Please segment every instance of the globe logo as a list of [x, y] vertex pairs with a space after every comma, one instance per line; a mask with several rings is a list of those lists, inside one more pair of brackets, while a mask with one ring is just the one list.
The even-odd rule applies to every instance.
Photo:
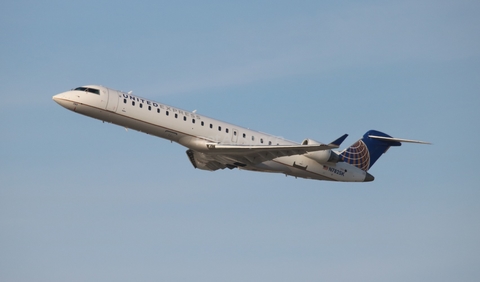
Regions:
[[346, 162], [355, 166], [365, 171], [368, 171], [370, 163], [370, 155], [367, 147], [365, 143], [361, 140], [359, 140], [351, 146], [344, 151], [341, 155], [343, 158], [344, 162]]

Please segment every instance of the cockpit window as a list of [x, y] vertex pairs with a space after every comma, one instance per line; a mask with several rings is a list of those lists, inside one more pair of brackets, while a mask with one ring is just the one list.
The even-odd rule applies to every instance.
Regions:
[[84, 91], [96, 94], [98, 94], [99, 96], [100, 92], [98, 89], [90, 88], [82, 87], [78, 87], [73, 90]]

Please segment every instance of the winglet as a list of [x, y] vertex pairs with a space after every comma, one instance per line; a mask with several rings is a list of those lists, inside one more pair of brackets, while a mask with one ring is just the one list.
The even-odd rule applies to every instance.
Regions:
[[341, 144], [348, 136], [348, 134], [344, 134], [344, 135], [333, 141], [329, 144], [327, 145], [338, 148]]

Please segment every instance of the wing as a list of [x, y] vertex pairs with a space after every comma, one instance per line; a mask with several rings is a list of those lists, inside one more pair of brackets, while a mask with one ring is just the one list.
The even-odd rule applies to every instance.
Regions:
[[198, 152], [188, 149], [187, 154], [194, 167], [203, 169], [212, 170], [222, 169], [227, 168], [244, 167], [248, 165], [254, 165], [281, 157], [304, 154], [308, 152], [334, 149], [339, 147], [340, 143], [347, 137], [346, 133], [345, 135], [328, 144], [296, 145], [227, 145], [212, 143], [207, 144], [208, 151], [204, 152]]

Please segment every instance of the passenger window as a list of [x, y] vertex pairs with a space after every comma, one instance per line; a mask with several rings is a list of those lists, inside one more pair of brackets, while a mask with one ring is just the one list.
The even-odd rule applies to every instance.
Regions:
[[148, 110], [151, 111], [151, 106], [148, 106]]
[[143, 108], [143, 104], [141, 103], [139, 104], [140, 108]]
[[269, 145], [272, 145], [272, 143], [273, 142], [269, 141]]
[[229, 129], [227, 127], [226, 129], [226, 133], [229, 133]]
[[210, 126], [211, 130], [213, 127], [213, 125], [211, 123]]
[[157, 109], [157, 113], [160, 113], [160, 109], [158, 107]]
[[175, 114], [175, 118], [178, 118], [178, 114]]
[[166, 116], [169, 116], [169, 111], [166, 111]]
[[264, 144], [263, 143], [263, 138], [261, 138], [260, 141], [260, 143]]
[[135, 106], [135, 101], [132, 101], [132, 106]]
[[183, 120], [186, 121], [187, 119], [186, 115], [185, 117], [184, 115]]
[[218, 126], [218, 130], [221, 131], [221, 126]]
[[252, 141], [254, 141], [254, 136], [252, 134]]
[[127, 103], [127, 99], [126, 99], [123, 100], [125, 105]]
[[244, 132], [243, 134], [243, 138], [246, 138], [246, 134]]
[[204, 122], [202, 120], [201, 122], [201, 126], [204, 126]]
[[192, 119], [192, 123], [195, 123], [195, 119]]

